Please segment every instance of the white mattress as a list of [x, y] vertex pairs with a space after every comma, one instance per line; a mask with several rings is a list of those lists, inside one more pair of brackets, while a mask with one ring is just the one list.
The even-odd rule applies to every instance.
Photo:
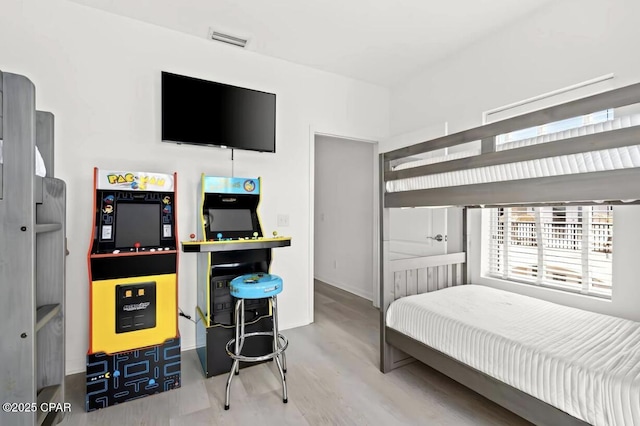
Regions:
[[465, 285], [398, 299], [389, 306], [386, 321], [387, 325], [446, 354], [591, 424], [612, 426], [621, 425], [640, 425], [640, 323], [571, 308], [532, 298], [483, 286]]
[[[640, 167], [640, 145], [633, 146], [520, 162], [417, 177], [386, 182], [386, 192], [395, 192], [444, 187], [543, 177]], [[620, 118], [606, 122], [529, 139], [503, 144], [497, 147], [498, 151], [530, 145], [550, 142], [580, 136], [640, 125], [640, 114]], [[396, 166], [394, 170], [404, 169], [477, 155], [480, 151], [465, 151], [465, 152], [406, 163]]]
[[[44, 161], [38, 148], [36, 147], [35, 164], [36, 176], [46, 177], [46, 169]], [[0, 139], [0, 165], [4, 164], [3, 163], [3, 141], [4, 140]]]

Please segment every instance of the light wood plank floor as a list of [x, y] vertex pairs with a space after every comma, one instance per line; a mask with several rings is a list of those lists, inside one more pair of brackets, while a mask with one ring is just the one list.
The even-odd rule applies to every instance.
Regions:
[[62, 426], [89, 425], [142, 425], [165, 426], [228, 425], [392, 425], [525, 425], [529, 423], [420, 363], [414, 363], [383, 375], [378, 368], [378, 328], [379, 314], [369, 301], [317, 281], [315, 285], [315, 324], [285, 331], [290, 343], [287, 353], [289, 404], [282, 404], [280, 382], [273, 362], [244, 368], [232, 383], [230, 411], [223, 409], [226, 375], [205, 379], [194, 350], [182, 353], [182, 388], [89, 413], [84, 412], [84, 374], [68, 375], [66, 401], [72, 403], [72, 411], [63, 422]]

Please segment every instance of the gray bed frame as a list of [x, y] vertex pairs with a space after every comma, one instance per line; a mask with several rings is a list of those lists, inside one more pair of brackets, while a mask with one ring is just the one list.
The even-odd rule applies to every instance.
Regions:
[[[640, 200], [640, 168], [588, 173], [481, 184], [398, 192], [386, 192], [386, 182], [400, 179], [475, 168], [640, 144], [640, 126], [496, 152], [495, 139], [497, 135], [611, 108], [618, 108], [640, 103], [640, 83], [603, 93], [384, 153], [380, 154], [380, 256], [380, 369], [385, 373], [417, 359], [527, 420], [540, 425], [583, 425], [587, 423], [386, 326], [385, 320], [388, 307], [395, 300], [404, 296], [432, 291], [469, 282], [466, 264], [467, 244], [467, 213], [469, 208], [492, 206], [579, 204], [593, 204], [595, 199], [618, 203], [622, 200]], [[463, 207], [462, 224], [462, 252], [443, 255], [392, 260], [390, 254], [389, 223], [389, 208], [456, 206]], [[402, 170], [392, 171], [392, 164], [410, 160], [413, 156], [474, 141], [481, 141], [481, 155]]]
[[0, 401], [27, 404], [27, 408], [14, 406], [0, 412], [0, 425], [50, 425], [58, 423], [63, 417], [62, 411], [43, 411], [38, 408], [44, 403], [65, 403], [65, 325], [66, 187], [64, 181], [51, 177], [39, 177], [35, 175], [35, 150], [37, 146], [43, 158], [48, 176], [54, 176], [54, 115], [48, 112], [36, 111], [35, 85], [24, 76], [0, 71], [0, 137], [3, 141], [3, 163], [0, 167], [0, 288], [2, 292], [0, 299], [0, 361]]

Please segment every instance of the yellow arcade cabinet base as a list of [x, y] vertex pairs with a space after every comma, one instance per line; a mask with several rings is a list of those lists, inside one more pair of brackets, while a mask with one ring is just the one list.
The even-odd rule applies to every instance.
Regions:
[[165, 274], [93, 281], [91, 283], [91, 330], [90, 353], [102, 352], [109, 354], [161, 344], [167, 340], [176, 337], [177, 317], [175, 313], [176, 299], [176, 274]]

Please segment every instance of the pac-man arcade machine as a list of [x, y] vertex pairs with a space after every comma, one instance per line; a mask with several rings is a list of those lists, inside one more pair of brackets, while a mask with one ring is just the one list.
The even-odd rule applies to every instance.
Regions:
[[178, 259], [176, 231], [176, 175], [126, 171], [106, 171], [95, 168], [94, 173], [94, 203], [95, 209], [92, 241], [88, 256], [90, 287], [90, 330], [86, 377], [87, 388], [86, 409], [90, 411], [179, 387], [181, 382], [180, 363], [180, 340], [177, 318], [177, 273]]
[[[264, 236], [257, 211], [260, 200], [261, 180], [257, 178], [216, 177], [201, 175], [201, 203], [198, 209], [198, 232], [196, 241], [182, 241], [183, 252], [197, 252], [198, 277], [197, 281], [198, 295], [196, 311], [196, 349], [207, 377], [229, 372], [232, 362], [225, 350], [225, 345], [234, 336], [234, 317], [233, 312], [235, 304], [229, 288], [230, 281], [238, 276], [249, 273], [269, 272], [273, 248], [291, 246], [291, 237]], [[273, 326], [269, 299], [245, 300], [245, 321], [247, 333], [259, 331], [271, 332]], [[272, 352], [272, 338], [267, 336], [257, 336], [246, 340], [242, 351], [243, 355], [258, 356]]]

